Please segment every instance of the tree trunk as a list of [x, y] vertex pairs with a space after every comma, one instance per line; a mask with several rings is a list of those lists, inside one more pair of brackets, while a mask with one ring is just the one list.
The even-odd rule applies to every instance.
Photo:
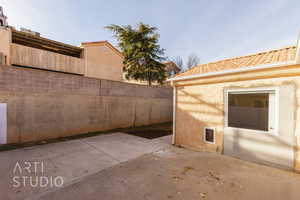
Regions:
[[151, 79], [149, 77], [148, 81], [148, 85], [151, 86]]
[[152, 85], [151, 78], [151, 73], [149, 71], [148, 76], [148, 85], [151, 86]]

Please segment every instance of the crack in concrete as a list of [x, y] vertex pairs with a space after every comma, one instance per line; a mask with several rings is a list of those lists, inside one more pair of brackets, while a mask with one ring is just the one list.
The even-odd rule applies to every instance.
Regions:
[[85, 144], [86, 144], [94, 149], [99, 153], [102, 153], [110, 157], [115, 161], [119, 163], [123, 161], [119, 160], [112, 155], [99, 149], [93, 145], [87, 142], [80, 139], [79, 141]]

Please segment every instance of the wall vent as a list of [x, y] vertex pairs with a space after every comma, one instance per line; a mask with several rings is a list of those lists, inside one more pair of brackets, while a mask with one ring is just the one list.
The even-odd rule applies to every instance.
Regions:
[[215, 144], [215, 130], [216, 129], [212, 128], [205, 127], [204, 130], [204, 142], [212, 144]]

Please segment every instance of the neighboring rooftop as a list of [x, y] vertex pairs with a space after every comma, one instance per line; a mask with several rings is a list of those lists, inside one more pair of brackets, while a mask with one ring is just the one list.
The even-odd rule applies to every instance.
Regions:
[[175, 71], [177, 73], [181, 71], [181, 69], [172, 61], [167, 61], [163, 63], [166, 65], [166, 71]]
[[82, 50], [84, 50], [82, 48], [67, 44], [59, 42], [45, 38], [39, 36], [39, 34], [32, 34], [27, 32], [21, 31], [15, 30], [17, 29], [12, 28], [12, 42], [18, 44], [31, 47], [45, 50], [66, 55], [80, 58]]
[[120, 56], [123, 57], [123, 55], [121, 51], [115, 47], [110, 43], [106, 40], [101, 41], [87, 42], [83, 42], [82, 41], [81, 46], [86, 46], [101, 45], [105, 45], [107, 46]]
[[209, 73], [210, 72], [214, 72], [226, 70], [239, 68], [246, 67], [257, 66], [267, 64], [269, 64], [285, 62], [294, 60], [296, 55], [296, 46], [291, 46], [283, 48], [269, 51], [267, 51], [258, 53], [245, 56], [237, 57], [229, 59], [222, 60], [205, 64], [201, 64], [194, 67], [185, 72], [176, 75], [175, 77], [182, 77], [192, 75]]

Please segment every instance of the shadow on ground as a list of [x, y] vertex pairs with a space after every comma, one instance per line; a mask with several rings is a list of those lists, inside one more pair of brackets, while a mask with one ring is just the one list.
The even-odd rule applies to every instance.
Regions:
[[31, 147], [38, 145], [43, 145], [48, 144], [68, 141], [73, 140], [80, 139], [97, 136], [101, 135], [114, 133], [119, 132], [126, 133], [142, 137], [149, 139], [152, 139], [172, 134], [172, 122], [164, 122], [166, 123], [161, 123], [150, 125], [134, 127], [123, 128], [119, 128], [110, 130], [103, 131], [91, 132], [70, 136], [58, 138], [49, 139], [36, 142], [30, 142], [19, 144], [19, 143], [0, 145], [0, 152], [5, 151], [24, 148]]
[[164, 124], [159, 124], [151, 126], [145, 127], [139, 127], [130, 129], [123, 132], [132, 135], [149, 139], [153, 139], [169, 135], [173, 134], [172, 133], [172, 123], [162, 123]]

